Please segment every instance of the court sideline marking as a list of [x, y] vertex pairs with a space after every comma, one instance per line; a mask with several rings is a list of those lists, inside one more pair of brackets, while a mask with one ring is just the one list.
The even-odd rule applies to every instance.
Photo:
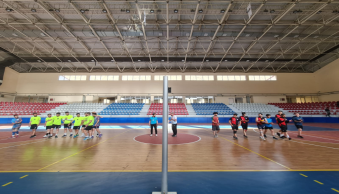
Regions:
[[[221, 138], [229, 142], [242, 148], [255, 154], [261, 157], [277, 164], [289, 170], [293, 170], [292, 169], [288, 167], [273, 160], [258, 153], [247, 148], [236, 143], [225, 138], [221, 136], [220, 136]], [[209, 132], [209, 131], [205, 129], [205, 130]]]
[[113, 136], [113, 137], [107, 139], [99, 143], [93, 145], [78, 152], [64, 158], [55, 162], [44, 167], [37, 170], [36, 172], [38, 172], [44, 169], [56, 164], [69, 158], [85, 151], [98, 145], [108, 141], [109, 140], [115, 137], [120, 136], [120, 135], [125, 133], [131, 130], [132, 129], [130, 129], [126, 131]]
[[[302, 141], [288, 140], [291, 142], [299, 143], [304, 144], [316, 146], [321, 147], [332, 149], [339, 149], [339, 148], [335, 148], [331, 147], [318, 145], [309, 143], [301, 142]], [[258, 133], [260, 132], [257, 132], [254, 128], [253, 130], [254, 132]], [[326, 143], [324, 142], [317, 142], [320, 143]], [[272, 135], [267, 135], [270, 136]], [[307, 141], [306, 139], [305, 141]], [[314, 142], [316, 142], [315, 140]]]

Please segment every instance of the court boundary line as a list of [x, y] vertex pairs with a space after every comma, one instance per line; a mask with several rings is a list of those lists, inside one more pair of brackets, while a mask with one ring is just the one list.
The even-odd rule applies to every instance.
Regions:
[[127, 130], [126, 131], [113, 136], [113, 137], [107, 139], [91, 146], [80, 151], [68, 156], [57, 161], [53, 163], [39, 169], [34, 172], [38, 172], [44, 169], [54, 165], [65, 160], [69, 158], [85, 151], [105, 142], [106, 142], [111, 139], [127, 132], [131, 130], [131, 129]]
[[[338, 172], [339, 170], [339, 169], [294, 169], [296, 170], [290, 169], [292, 170], [168, 170], [168, 172]], [[44, 173], [59, 172], [63, 173], [72, 172], [76, 173], [87, 172], [163, 172], [160, 170], [58, 170], [48, 170], [46, 171], [38, 171], [40, 172], [34, 171], [0, 171], [0, 173]]]
[[[227, 139], [221, 136], [220, 136], [221, 138], [229, 142], [242, 148], [255, 154], [274, 163], [279, 165], [289, 170], [293, 170], [292, 169], [288, 167], [273, 160], [254, 151], [238, 144]], [[207, 129], [206, 131], [208, 131]]]
[[[141, 135], [136, 136], [132, 139], [136, 142], [145, 144], [156, 145], [163, 145], [161, 144], [156, 144], [141, 142], [136, 140], [135, 138], [143, 135], [147, 135], [148, 134], [143, 134]], [[201, 137], [197, 135], [193, 135], [196, 136], [200, 139], [199, 140], [192, 142], [188, 143], [176, 144], [167, 144], [170, 145], [179, 145], [190, 144], [198, 142], [201, 140]], [[192, 135], [191, 133], [190, 135]]]

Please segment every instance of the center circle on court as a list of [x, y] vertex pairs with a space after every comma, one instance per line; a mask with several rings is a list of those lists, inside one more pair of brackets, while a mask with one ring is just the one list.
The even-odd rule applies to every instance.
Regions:
[[[200, 137], [195, 135], [189, 134], [178, 134], [177, 137], [172, 137], [169, 133], [168, 138], [168, 144], [172, 145], [176, 145], [194, 143], [200, 141], [201, 139]], [[153, 136], [150, 136], [150, 134], [143, 134], [145, 135], [140, 135], [135, 137], [134, 140], [141, 143], [152, 144], [157, 144], [161, 145], [162, 143], [162, 134], [158, 134], [156, 137], [154, 133]]]

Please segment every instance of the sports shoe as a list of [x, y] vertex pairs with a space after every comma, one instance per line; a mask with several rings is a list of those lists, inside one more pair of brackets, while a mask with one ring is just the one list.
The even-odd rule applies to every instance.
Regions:
[[152, 134], [149, 135], [152, 136]]
[[72, 137], [75, 138], [78, 136], [78, 135], [77, 134]]
[[154, 136], [159, 136], [157, 134]]
[[92, 135], [91, 138], [92, 139], [95, 137]]
[[14, 136], [10, 137], [13, 138], [17, 138]]
[[259, 137], [263, 140], [264, 140], [266, 139], [262, 136]]
[[44, 134], [43, 138], [47, 138], [49, 136], [45, 135]]
[[244, 138], [248, 138], [245, 134], [244, 136], [243, 134]]
[[89, 137], [85, 137], [84, 140], [85, 141], [89, 139]]
[[63, 135], [62, 137], [67, 137], [67, 135]]
[[234, 136], [233, 137], [236, 141], [238, 138]]
[[[177, 137], [177, 135], [172, 136], [175, 137]], [[218, 137], [218, 136], [217, 135], [217, 137]]]
[[298, 135], [298, 138], [303, 138], [303, 136]]
[[286, 137], [284, 136], [280, 136], [281, 139], [282, 137], [282, 139]]
[[264, 138], [268, 138], [267, 137], [264, 133]]
[[218, 137], [218, 134], [214, 135], [217, 137]]
[[74, 136], [72, 135], [74, 134], [70, 134], [70, 137]]
[[101, 138], [102, 136], [102, 134], [99, 134], [98, 137]]
[[291, 138], [287, 138], [290, 140], [291, 140]]
[[277, 132], [276, 134], [279, 136], [280, 136], [280, 133]]
[[31, 136], [30, 137], [30, 138], [34, 138], [36, 136], [33, 135]]
[[274, 136], [273, 137], [273, 138], [273, 139], [277, 140], [279, 139]]
[[55, 138], [58, 138], [57, 134], [56, 136], [55, 134]]
[[49, 136], [48, 137], [48, 138], [52, 138], [52, 135], [51, 135]]

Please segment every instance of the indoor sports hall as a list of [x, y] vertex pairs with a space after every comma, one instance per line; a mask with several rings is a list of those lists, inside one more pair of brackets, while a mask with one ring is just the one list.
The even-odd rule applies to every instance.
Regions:
[[75, 194], [217, 194], [221, 193], [244, 194], [339, 194], [339, 1], [335, 0], [0, 0], [0, 194]]

